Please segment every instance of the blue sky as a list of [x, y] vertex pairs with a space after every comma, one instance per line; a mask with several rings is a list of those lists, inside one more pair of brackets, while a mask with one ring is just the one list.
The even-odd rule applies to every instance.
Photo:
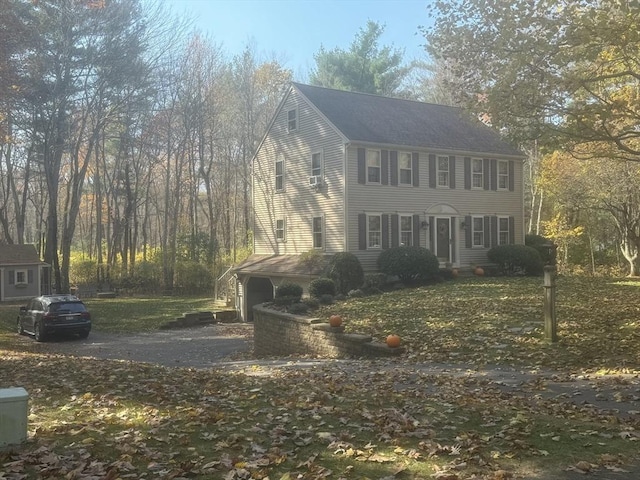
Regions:
[[194, 26], [206, 34], [230, 56], [240, 53], [249, 42], [255, 46], [256, 53], [264, 60], [274, 58], [293, 71], [296, 81], [306, 81], [309, 72], [315, 64], [313, 57], [322, 44], [328, 50], [336, 47], [347, 49], [358, 31], [370, 19], [386, 26], [380, 45], [391, 45], [404, 50], [406, 61], [426, 58], [423, 47], [424, 39], [419, 33], [418, 26], [429, 25], [427, 6], [430, 0], [165, 0], [175, 14], [186, 13], [194, 17]]

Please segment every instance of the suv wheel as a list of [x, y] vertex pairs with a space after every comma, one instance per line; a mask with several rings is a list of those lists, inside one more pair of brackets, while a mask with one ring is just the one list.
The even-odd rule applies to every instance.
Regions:
[[24, 335], [25, 332], [21, 322], [19, 317], [17, 320], [17, 333], [20, 335]]
[[87, 330], [83, 330], [85, 331], [81, 331], [79, 334], [80, 339], [84, 339], [88, 338], [90, 332]]
[[36, 341], [39, 342], [44, 342], [45, 340], [45, 335], [44, 330], [41, 323], [37, 322], [34, 326], [34, 336]]

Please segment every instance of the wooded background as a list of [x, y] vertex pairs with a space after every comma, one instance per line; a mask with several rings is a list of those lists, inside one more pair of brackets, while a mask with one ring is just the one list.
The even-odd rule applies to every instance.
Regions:
[[[68, 291], [71, 282], [117, 285], [145, 291], [207, 291], [216, 276], [248, 255], [252, 248], [250, 161], [293, 74], [275, 59], [259, 57], [256, 45], [248, 45], [242, 54], [231, 57], [211, 40], [192, 31], [188, 22], [167, 12], [162, 3], [136, 0], [0, 0], [0, 240], [7, 243], [35, 243], [45, 261], [52, 265], [56, 291]], [[434, 3], [429, 12], [435, 27], [423, 31], [428, 48], [423, 61], [405, 62], [403, 49], [379, 44], [385, 27], [373, 21], [358, 30], [349, 48], [319, 49], [306, 82], [329, 87], [457, 105], [496, 128], [528, 153], [525, 204], [528, 233], [544, 235], [560, 245], [561, 269], [636, 274], [640, 239], [640, 101], [640, 6], [634, 1], [562, 3], [552, 2], [458, 0]]]

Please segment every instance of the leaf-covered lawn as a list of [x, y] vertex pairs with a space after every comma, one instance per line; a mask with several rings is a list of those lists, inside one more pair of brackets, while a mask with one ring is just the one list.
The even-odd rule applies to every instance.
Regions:
[[504, 395], [496, 384], [477, 378], [426, 375], [399, 367], [388, 370], [366, 362], [344, 366], [331, 363], [322, 368], [270, 370], [255, 365], [242, 372], [172, 369], [142, 364], [14, 353], [4, 355], [0, 370], [3, 383], [24, 386], [30, 393], [29, 443], [0, 454], [0, 478], [103, 479], [132, 478], [169, 479], [204, 478], [245, 479], [332, 479], [395, 478], [500, 479], [532, 474], [551, 479], [583, 462], [592, 470], [623, 469], [637, 454], [638, 433], [634, 421], [600, 417], [587, 407], [574, 407], [558, 401], [540, 399], [534, 394], [544, 388], [533, 384], [530, 396]]
[[[369, 332], [381, 339], [391, 331], [401, 335], [407, 351], [401, 359], [386, 361], [327, 362], [324, 366], [272, 369], [256, 364], [241, 370], [193, 370], [38, 353], [29, 348], [29, 342], [14, 342], [15, 333], [0, 333], [0, 386], [23, 386], [30, 394], [29, 442], [0, 453], [0, 478], [101, 479], [334, 479], [494, 479], [525, 478], [558, 479], [591, 471], [598, 478], [632, 468], [637, 473], [640, 412], [618, 416], [545, 394], [545, 383], [522, 384], [519, 395], [506, 394], [500, 385], [478, 376], [428, 374], [415, 369], [413, 361], [441, 361], [476, 364], [493, 363], [558, 367], [560, 373], [581, 369], [638, 370], [637, 297], [640, 285], [624, 280], [558, 278], [559, 343], [550, 347], [543, 339], [541, 312], [542, 288], [540, 279], [468, 279], [348, 301], [322, 311], [343, 313], [350, 331]], [[621, 378], [619, 394], [638, 396], [637, 386], [626, 386]]]
[[544, 337], [542, 278], [467, 278], [414, 289], [406, 289], [347, 301], [322, 309], [321, 317], [333, 312], [343, 315], [348, 331], [367, 333], [382, 341], [390, 333], [399, 333], [407, 350], [407, 358], [413, 361], [468, 363], [472, 365], [505, 364], [575, 370], [640, 371], [640, 282], [605, 278], [567, 277], [561, 276], [557, 279], [557, 312], [559, 343], [550, 345]]

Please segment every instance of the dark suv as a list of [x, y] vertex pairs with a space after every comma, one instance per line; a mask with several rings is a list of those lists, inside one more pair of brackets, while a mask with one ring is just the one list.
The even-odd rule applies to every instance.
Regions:
[[66, 294], [46, 295], [31, 299], [26, 306], [20, 307], [19, 315], [17, 319], [17, 328], [19, 334], [29, 333], [34, 335], [36, 341], [41, 342], [54, 333], [63, 332], [79, 334], [81, 338], [87, 338], [91, 329], [91, 318], [90, 314], [81, 300], [75, 296]]

